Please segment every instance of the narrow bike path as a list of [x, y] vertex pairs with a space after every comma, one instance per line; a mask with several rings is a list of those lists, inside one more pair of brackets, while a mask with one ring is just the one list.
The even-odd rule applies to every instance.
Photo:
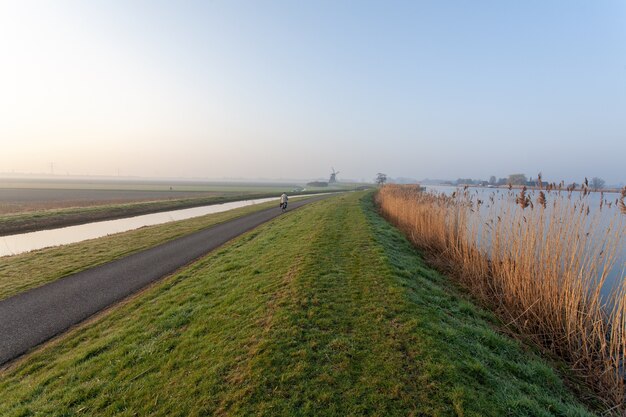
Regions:
[[[0, 301], [0, 365], [13, 360], [38, 345], [50, 339], [101, 310], [129, 296], [151, 283], [170, 274], [236, 237], [280, 215], [282, 211], [277, 207], [253, 213], [176, 239], [118, 260], [71, 275]], [[309, 203], [330, 197], [326, 195], [307, 199], [289, 204], [288, 212]]]

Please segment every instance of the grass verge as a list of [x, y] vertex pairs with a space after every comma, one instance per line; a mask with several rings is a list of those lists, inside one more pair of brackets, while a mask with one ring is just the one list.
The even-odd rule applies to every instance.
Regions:
[[228, 211], [195, 218], [142, 228], [100, 238], [57, 247], [52, 247], [12, 256], [0, 258], [0, 300], [71, 274], [111, 261], [208, 227], [267, 208], [276, 207], [276, 203], [269, 202]]
[[[251, 192], [232, 195], [224, 195], [196, 198], [175, 199], [155, 201], [114, 204], [105, 204], [87, 207], [77, 207], [36, 211], [4, 215], [0, 215], [0, 236], [16, 234], [88, 223], [98, 221], [111, 220], [134, 216], [224, 203], [243, 200], [276, 197], [281, 194], [273, 193], [256, 193]], [[314, 194], [317, 192], [305, 192], [300, 194]]]
[[626, 279], [622, 267], [622, 250], [626, 248], [626, 217], [621, 214], [617, 204], [612, 207], [604, 200], [590, 199], [587, 189], [574, 199], [571, 193], [545, 190], [531, 195], [524, 187], [517, 193], [512, 192], [479, 196], [460, 189], [450, 195], [419, 191], [415, 186], [386, 185], [376, 193], [376, 202], [382, 215], [401, 230], [417, 248], [424, 251], [430, 263], [452, 277], [470, 293], [498, 315], [509, 331], [527, 339], [564, 362], [607, 407], [622, 415], [626, 413], [626, 386], [624, 378], [624, 359], [626, 355]]
[[54, 415], [151, 416], [247, 415], [506, 416], [587, 416], [592, 415], [574, 400], [550, 366], [515, 342], [492, 331], [491, 316], [446, 289], [447, 280], [428, 268], [403, 237], [375, 213], [370, 198], [352, 194], [315, 203], [259, 227], [146, 291], [143, 295], [57, 340], [0, 374], [0, 416]]

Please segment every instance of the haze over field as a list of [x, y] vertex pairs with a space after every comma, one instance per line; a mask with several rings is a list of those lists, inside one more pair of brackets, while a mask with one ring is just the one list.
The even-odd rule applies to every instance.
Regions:
[[379, 170], [393, 177], [486, 178], [520, 172], [532, 175], [542, 170], [545, 178], [579, 181], [585, 176], [598, 176], [613, 184], [625, 181], [623, 158], [626, 148], [626, 1], [478, 2], [444, 1], [418, 2], [302, 2], [268, 1], [156, 2], [146, 1], [0, 1], [0, 172], [53, 172], [61, 174], [267, 178], [313, 178], [327, 175], [332, 165], [348, 178], [371, 180]]

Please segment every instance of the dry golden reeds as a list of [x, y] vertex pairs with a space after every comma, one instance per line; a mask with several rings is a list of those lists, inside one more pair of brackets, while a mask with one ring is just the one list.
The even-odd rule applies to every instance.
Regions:
[[538, 204], [540, 204], [544, 209], [548, 206], [547, 205], [546, 197], [543, 191], [540, 191], [537, 200]]
[[[475, 295], [494, 308], [511, 327], [568, 362], [608, 403], [624, 411], [626, 388], [624, 381], [623, 361], [626, 357], [626, 283], [623, 277], [607, 296], [600, 294], [618, 257], [626, 233], [626, 221], [616, 211], [609, 224], [603, 223], [601, 216], [610, 216], [609, 212], [590, 211], [590, 204], [584, 192], [579, 199], [571, 200], [573, 188], [568, 187], [569, 194], [566, 198], [556, 190], [548, 207], [545, 192], [539, 191], [536, 211], [524, 186], [516, 196], [513, 192], [489, 196], [489, 207], [474, 204], [468, 192], [448, 195], [413, 191], [403, 186], [387, 185], [377, 192], [376, 200], [382, 214], [404, 232], [414, 245], [425, 251], [431, 261], [459, 280]], [[619, 202], [619, 210], [626, 215], [626, 205], [623, 197]]]
[[526, 195], [527, 187], [523, 186], [520, 192], [516, 198], [516, 204], [517, 204], [523, 209], [527, 208], [531, 203], [530, 197]]

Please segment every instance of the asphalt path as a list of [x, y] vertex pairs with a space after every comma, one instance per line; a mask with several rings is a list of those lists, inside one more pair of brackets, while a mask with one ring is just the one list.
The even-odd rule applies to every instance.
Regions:
[[[109, 306], [135, 293], [151, 283], [170, 274], [236, 237], [280, 215], [278, 203], [275, 208], [265, 209], [185, 236], [106, 264], [68, 276], [1, 301], [0, 302], [0, 365], [7, 363]], [[317, 201], [330, 196], [322, 196], [309, 198], [289, 204], [289, 211], [311, 202]]]

